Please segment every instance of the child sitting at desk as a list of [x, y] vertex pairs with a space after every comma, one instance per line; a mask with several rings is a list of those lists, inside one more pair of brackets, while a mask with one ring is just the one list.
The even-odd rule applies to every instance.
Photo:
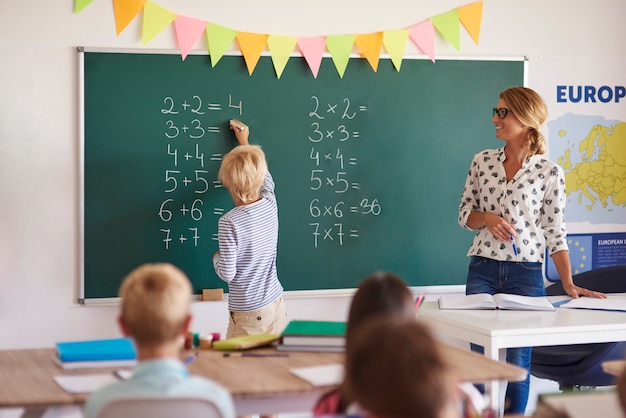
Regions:
[[[346, 331], [346, 346], [352, 345], [352, 336], [357, 328], [379, 314], [385, 314], [405, 318], [414, 319], [416, 315], [412, 295], [405, 282], [395, 274], [384, 272], [376, 272], [367, 277], [359, 286], [353, 297], [350, 307]], [[352, 400], [346, 392], [343, 384], [337, 388], [325, 393], [318, 401], [313, 410], [314, 415], [318, 416], [348, 413]]]
[[126, 277], [120, 288], [121, 306], [121, 314], [118, 320], [123, 333], [133, 339], [136, 347], [139, 363], [129, 380], [110, 385], [90, 395], [84, 408], [85, 418], [96, 418], [101, 410], [108, 403], [116, 399], [143, 396], [165, 397], [170, 396], [188, 396], [208, 399], [216, 405], [224, 418], [235, 418], [233, 399], [225, 388], [210, 380], [197, 376], [190, 376], [186, 368], [179, 358], [191, 319], [191, 307], [192, 289], [189, 280], [182, 271], [170, 264], [161, 264], [146, 264], [136, 269]]
[[457, 407], [455, 392], [455, 381], [441, 353], [440, 347], [429, 329], [419, 321], [395, 316], [379, 315], [356, 329], [351, 344], [347, 346], [344, 384], [344, 389], [355, 402], [368, 413], [362, 415], [368, 418], [405, 418], [414, 417], [437, 418], [460, 418], [460, 411]]

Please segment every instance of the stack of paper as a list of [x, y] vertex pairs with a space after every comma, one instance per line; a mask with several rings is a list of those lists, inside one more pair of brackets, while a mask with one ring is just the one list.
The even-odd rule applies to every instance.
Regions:
[[57, 353], [54, 359], [65, 369], [71, 369], [93, 367], [125, 367], [134, 366], [137, 362], [137, 357], [134, 345], [131, 339], [127, 338], [115, 338], [117, 339], [91, 340], [67, 342], [61, 342], [56, 344]]
[[278, 350], [285, 351], [312, 351], [335, 352], [342, 352], [345, 348], [345, 336], [346, 322], [330, 321], [291, 320], [283, 332], [281, 342], [277, 347]]

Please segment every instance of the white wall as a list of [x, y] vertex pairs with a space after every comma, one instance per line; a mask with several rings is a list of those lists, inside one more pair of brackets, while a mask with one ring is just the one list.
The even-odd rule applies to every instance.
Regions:
[[[55, 341], [85, 338], [103, 338], [119, 335], [115, 325], [116, 306], [76, 306], [78, 274], [78, 157], [77, 46], [124, 48], [141, 48], [139, 17], [120, 36], [116, 38], [111, 0], [96, 0], [79, 14], [73, 14], [73, 0], [57, 1], [40, 0], [22, 1], [0, 0], [0, 242], [0, 349], [52, 346]], [[626, 26], [622, 23], [626, 8], [624, 0], [590, 0], [573, 3], [568, 0], [485, 0], [480, 44], [476, 47], [463, 30], [460, 53], [440, 38], [437, 45], [437, 55], [502, 56], [529, 56], [529, 86], [542, 75], [533, 72], [533, 61], [546, 56], [579, 56], [588, 59], [625, 55]], [[159, 4], [173, 11], [250, 32], [292, 35], [322, 35], [371, 32], [402, 28], [468, 3], [473, 0], [388, 0], [379, 2], [356, 0], [317, 0], [309, 2], [280, 0], [230, 0], [226, 2], [211, 2], [204, 0], [154, 0]], [[289, 316], [333, 319], [346, 315], [348, 297], [287, 299]], [[226, 323], [226, 305], [220, 302], [204, 303], [194, 303], [194, 330], [202, 332], [224, 332]], [[172, 32], [168, 29], [149, 44], [149, 48], [176, 48]], [[196, 47], [201, 50], [207, 47], [201, 40]], [[409, 45], [409, 53], [418, 52]]]

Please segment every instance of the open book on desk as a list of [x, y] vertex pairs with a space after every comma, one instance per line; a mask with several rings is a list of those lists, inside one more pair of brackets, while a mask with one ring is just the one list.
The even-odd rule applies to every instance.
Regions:
[[546, 297], [541, 297], [523, 296], [510, 294], [500, 293], [493, 295], [483, 293], [478, 294], [450, 296], [443, 296], [439, 298], [439, 309], [446, 309], [459, 310], [466, 309], [477, 310], [481, 309], [486, 310], [500, 309], [505, 310], [526, 310], [549, 311], [555, 311], [555, 308]]

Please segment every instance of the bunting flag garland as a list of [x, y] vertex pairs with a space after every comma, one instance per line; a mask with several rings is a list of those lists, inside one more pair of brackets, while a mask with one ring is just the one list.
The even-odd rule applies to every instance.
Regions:
[[[269, 34], [261, 34], [235, 30], [218, 24], [177, 14], [157, 4], [152, 0], [112, 0], [115, 19], [116, 33], [118, 37], [142, 10], [143, 12], [141, 41], [144, 45], [152, 40], [167, 27], [173, 24], [177, 44], [183, 61], [200, 37], [205, 33], [212, 67], [216, 65], [232, 44], [236, 40], [249, 72], [251, 76], [266, 47], [270, 54], [277, 78], [280, 78], [293, 52], [297, 48], [309, 67], [314, 77], [317, 77], [324, 53], [327, 50], [341, 79], [346, 70], [353, 48], [357, 48], [361, 56], [367, 60], [373, 71], [377, 71], [380, 55], [383, 48], [389, 56], [396, 70], [400, 71], [408, 39], [435, 64], [435, 33], [439, 34], [457, 50], [460, 51], [460, 27], [462, 26], [476, 45], [478, 45], [483, 11], [483, 1], [477, 1], [429, 18], [408, 28], [392, 29], [374, 33], [333, 35], [297, 38], [289, 36]], [[74, 13], [79, 13], [94, 0], [74, 0]]]

